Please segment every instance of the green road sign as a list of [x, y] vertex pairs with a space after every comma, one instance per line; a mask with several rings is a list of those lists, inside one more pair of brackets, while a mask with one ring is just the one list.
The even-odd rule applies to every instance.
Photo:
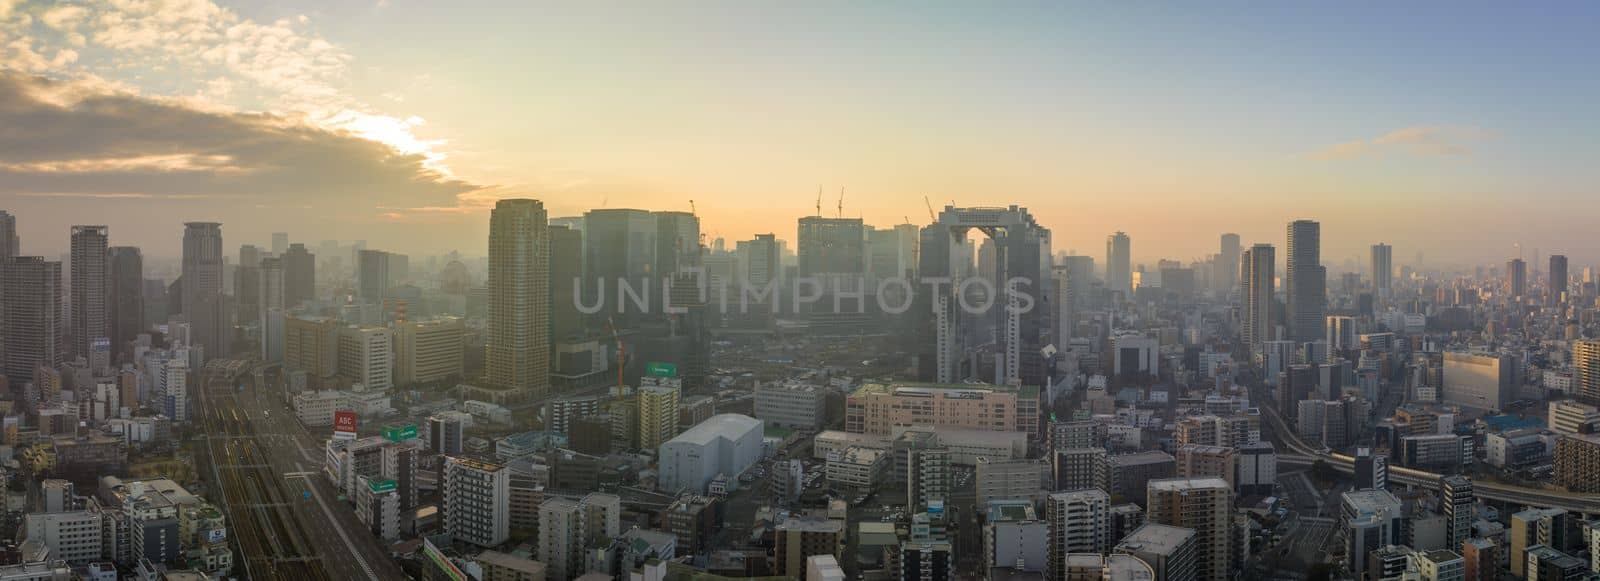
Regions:
[[411, 439], [418, 438], [418, 429], [416, 425], [407, 425], [396, 427], [386, 427], [383, 432], [383, 436], [390, 441], [398, 442]]
[[675, 377], [677, 374], [677, 364], [656, 362], [651, 362], [647, 364], [647, 374], [658, 377]]

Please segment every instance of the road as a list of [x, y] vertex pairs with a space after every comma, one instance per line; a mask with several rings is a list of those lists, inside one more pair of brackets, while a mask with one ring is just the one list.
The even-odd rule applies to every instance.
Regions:
[[[1518, 486], [1492, 482], [1473, 481], [1474, 496], [1485, 499], [1542, 508], [1559, 508], [1585, 515], [1600, 515], [1600, 495], [1574, 493]], [[1320, 447], [1307, 444], [1288, 428], [1273, 405], [1264, 405], [1259, 407], [1265, 420], [1263, 427], [1264, 436], [1271, 427], [1272, 439], [1279, 447], [1277, 460], [1281, 464], [1309, 464], [1321, 459], [1334, 469], [1347, 473], [1353, 472], [1353, 458], [1347, 455], [1321, 452]], [[1397, 466], [1390, 463], [1388, 477], [1390, 482], [1425, 487], [1438, 491], [1441, 474]], [[1263, 389], [1255, 388], [1251, 396], [1254, 401], [1269, 401]]]
[[[229, 491], [226, 509], [242, 555], [247, 556], [244, 574], [253, 579], [358, 579], [381, 580], [406, 578], [380, 541], [359, 522], [351, 506], [338, 500], [338, 493], [321, 473], [321, 443], [294, 420], [275, 391], [257, 385], [238, 392], [228, 385], [200, 390], [200, 412], [205, 420], [210, 463]], [[228, 475], [241, 472], [249, 477], [242, 485]]]

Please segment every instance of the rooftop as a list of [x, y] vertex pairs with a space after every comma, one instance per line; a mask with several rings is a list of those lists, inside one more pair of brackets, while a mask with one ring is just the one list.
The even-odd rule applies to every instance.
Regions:
[[1145, 552], [1157, 554], [1170, 554], [1176, 551], [1183, 543], [1195, 537], [1196, 533], [1193, 529], [1153, 523], [1148, 523], [1141, 526], [1128, 535], [1118, 544], [1118, 548], [1130, 551]]
[[987, 522], [1031, 521], [1037, 519], [1035, 509], [1030, 501], [1022, 500], [996, 500], [988, 502], [987, 513]]
[[763, 424], [761, 420], [740, 414], [727, 413], [713, 416], [671, 439], [668, 443], [689, 443], [705, 445], [718, 438], [733, 440], [751, 431], [761, 432]]
[[1202, 489], [1232, 489], [1225, 480], [1219, 477], [1203, 477], [1201, 478], [1177, 478], [1148, 480], [1149, 491], [1178, 491]]
[[1127, 466], [1168, 462], [1175, 462], [1175, 458], [1168, 453], [1156, 450], [1128, 454], [1114, 455], [1107, 458], [1109, 463], [1121, 466]]

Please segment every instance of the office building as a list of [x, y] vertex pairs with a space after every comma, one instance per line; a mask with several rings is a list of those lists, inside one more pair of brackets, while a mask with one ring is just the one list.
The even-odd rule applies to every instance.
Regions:
[[1214, 294], [1220, 298], [1226, 298], [1239, 282], [1240, 262], [1242, 251], [1240, 235], [1232, 233], [1225, 233], [1220, 236], [1219, 252], [1214, 259], [1211, 275], [1211, 286]]
[[1325, 339], [1326, 296], [1325, 269], [1320, 262], [1320, 223], [1309, 220], [1298, 220], [1288, 224], [1285, 285], [1286, 289], [1286, 324], [1289, 340], [1304, 343]]
[[396, 324], [394, 335], [396, 350], [395, 383], [401, 386], [447, 382], [454, 378], [461, 378], [464, 373], [465, 342], [466, 329], [461, 319], [453, 317], [441, 317], [418, 321], [404, 321]]
[[132, 343], [139, 335], [147, 330], [146, 326], [142, 253], [137, 247], [117, 246], [109, 248], [109, 308], [111, 350], [115, 361], [129, 361], [132, 357]]
[[761, 382], [757, 381], [754, 393], [754, 416], [768, 425], [811, 432], [818, 431], [825, 424], [824, 405], [826, 398], [824, 388], [802, 381], [777, 381]]
[[1515, 397], [1515, 386], [1516, 363], [1514, 357], [1498, 354], [1459, 352], [1444, 352], [1443, 357], [1443, 383], [1440, 396], [1444, 403], [1481, 410], [1503, 410]]
[[1155, 581], [1196, 581], [1197, 536], [1195, 530], [1155, 523], [1149, 523], [1141, 526], [1119, 541], [1114, 549], [1114, 553], [1131, 555], [1146, 563], [1153, 569]]
[[292, 309], [315, 297], [315, 268], [316, 258], [301, 242], [290, 245], [281, 257], [284, 275], [284, 304], [286, 308]]
[[1520, 258], [1508, 260], [1506, 267], [1506, 286], [1508, 297], [1514, 301], [1520, 301], [1527, 298], [1527, 273], [1526, 262]]
[[472, 419], [470, 414], [458, 411], [443, 411], [430, 416], [427, 421], [428, 429], [428, 447], [433, 453], [449, 456], [456, 456], [462, 453], [465, 438], [464, 429], [472, 424]]
[[90, 226], [78, 225], [71, 228], [70, 252], [71, 258], [71, 328], [72, 346], [69, 354], [74, 357], [84, 357], [95, 373], [107, 372], [111, 364], [109, 306], [108, 230], [106, 226]]
[[1573, 400], [1558, 400], [1548, 403], [1548, 424], [1551, 431], [1560, 434], [1576, 434], [1586, 431], [1584, 426], [1595, 427], [1600, 421], [1600, 408]]
[[1550, 255], [1549, 260], [1547, 291], [1547, 304], [1559, 304], [1568, 292], [1569, 277], [1567, 256], [1562, 255]]
[[1041, 460], [1029, 459], [995, 460], [980, 456], [977, 461], [975, 472], [976, 501], [978, 506], [985, 506], [994, 501], [1006, 501], [1022, 499], [1032, 499], [1038, 496], [1044, 485], [1043, 480], [1047, 470], [1047, 464]]
[[483, 547], [493, 547], [504, 543], [509, 536], [509, 472], [504, 466], [463, 457], [447, 456], [441, 473], [442, 492], [441, 511], [444, 530], [456, 540]]
[[339, 377], [352, 384], [358, 384], [369, 390], [386, 390], [394, 386], [394, 330], [384, 327], [344, 327], [339, 334], [338, 345]]
[[897, 430], [913, 426], [925, 426], [941, 429], [954, 429], [1022, 432], [1028, 434], [1039, 434], [1039, 390], [1035, 387], [1012, 388], [979, 384], [934, 384], [899, 382], [890, 384], [870, 383], [861, 386], [846, 398], [845, 432], [889, 436]]
[[1230, 559], [1233, 540], [1232, 488], [1221, 478], [1210, 477], [1194, 479], [1179, 478], [1148, 481], [1147, 522], [1191, 529], [1196, 532], [1196, 571], [1198, 579], [1225, 579], [1232, 566]]
[[190, 347], [200, 346], [205, 359], [226, 358], [231, 352], [232, 320], [223, 295], [224, 259], [221, 224], [212, 222], [187, 222], [183, 237], [182, 274], [179, 280], [182, 300], [182, 313], [187, 321], [191, 332]]
[[486, 337], [486, 371], [488, 381], [496, 387], [518, 390], [530, 398], [545, 395], [549, 385], [549, 259], [547, 214], [541, 202], [529, 199], [499, 200], [490, 217], [489, 264], [489, 308]]
[[1033, 502], [1025, 500], [1003, 500], [977, 504], [984, 511], [982, 567], [984, 571], [997, 567], [1010, 567], [1023, 571], [1042, 573], [1048, 570], [1050, 525], [1047, 520], [1038, 518]]
[[1343, 493], [1341, 507], [1347, 570], [1354, 575], [1363, 575], [1369, 563], [1369, 555], [1379, 548], [1402, 543], [1402, 514], [1400, 501], [1392, 494], [1384, 490], [1364, 490]]
[[1388, 476], [1388, 456], [1377, 454], [1370, 448], [1362, 447], [1357, 449], [1354, 459], [1354, 481], [1353, 488], [1357, 490], [1386, 489]]
[[0, 261], [11, 258], [17, 258], [20, 254], [20, 241], [17, 229], [15, 215], [0, 209]]
[[1277, 472], [1277, 456], [1272, 442], [1258, 442], [1242, 446], [1237, 449], [1236, 479], [1234, 483], [1241, 495], [1251, 495], [1270, 496], [1275, 489]]
[[1054, 450], [1051, 454], [1051, 465], [1054, 485], [1053, 490], [1074, 490], [1091, 488], [1106, 489], [1110, 487], [1107, 471], [1107, 451], [1099, 446], [1088, 448], [1068, 448]]
[[1107, 492], [1142, 506], [1147, 506], [1147, 481], [1172, 478], [1176, 473], [1176, 461], [1172, 455], [1156, 450], [1143, 452], [1110, 456], [1106, 460]]
[[13, 388], [19, 388], [29, 381], [40, 366], [52, 370], [60, 367], [65, 359], [66, 333], [62, 326], [62, 297], [61, 264], [36, 257], [15, 257], [0, 262], [0, 296], [5, 299], [0, 305], [1, 335], [3, 333], [4, 373]]
[[1380, 297], [1387, 295], [1393, 288], [1393, 279], [1392, 246], [1382, 243], [1372, 245], [1370, 262], [1372, 286]]
[[1131, 239], [1126, 233], [1118, 231], [1108, 236], [1106, 244], [1106, 289], [1114, 293], [1122, 293], [1124, 300], [1132, 299]]
[[1049, 546], [1047, 579], [1064, 580], [1068, 578], [1065, 573], [1065, 563], [1067, 555], [1077, 553], [1103, 553], [1109, 550], [1111, 542], [1109, 524], [1110, 496], [1104, 491], [1097, 488], [1050, 494], [1046, 502], [1046, 517], [1049, 523]]
[[683, 491], [704, 492], [713, 478], [720, 474], [732, 477], [741, 474], [763, 456], [763, 429], [761, 420], [737, 414], [720, 414], [676, 436], [659, 447], [659, 467], [658, 486], [660, 490], [670, 492]]
[[1240, 275], [1241, 313], [1241, 332], [1244, 343], [1253, 351], [1261, 350], [1268, 341], [1276, 340], [1274, 315], [1276, 301], [1275, 296], [1275, 250], [1270, 244], [1257, 244], [1243, 253]]

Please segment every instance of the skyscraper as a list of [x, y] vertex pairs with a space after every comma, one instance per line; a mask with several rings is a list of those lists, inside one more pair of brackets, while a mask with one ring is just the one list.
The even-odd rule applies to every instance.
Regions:
[[284, 278], [284, 307], [293, 308], [314, 297], [315, 280], [315, 257], [302, 243], [294, 243], [282, 254]]
[[488, 284], [489, 303], [486, 363], [488, 380], [496, 386], [528, 391], [531, 397], [542, 396], [549, 388], [549, 257], [547, 213], [540, 201], [529, 199], [508, 199], [499, 201], [491, 214], [490, 224]]
[[1392, 288], [1393, 265], [1392, 260], [1392, 246], [1382, 243], [1372, 245], [1370, 262], [1372, 286], [1380, 296]]
[[358, 280], [358, 295], [364, 303], [381, 305], [388, 294], [389, 290], [397, 280], [397, 262], [403, 259], [394, 254], [378, 250], [364, 250], [358, 252], [357, 276]]
[[1215, 257], [1212, 265], [1211, 278], [1211, 289], [1216, 296], [1226, 298], [1239, 281], [1239, 272], [1242, 249], [1239, 235], [1232, 233], [1221, 234], [1219, 252]]
[[1527, 276], [1526, 262], [1520, 258], [1508, 260], [1506, 271], [1508, 296], [1513, 300], [1520, 300], [1527, 296], [1527, 288], [1526, 284]]
[[1558, 304], [1568, 290], [1569, 277], [1568, 268], [1568, 261], [1566, 256], [1557, 254], [1549, 256], [1549, 262], [1547, 292], [1547, 303], [1552, 304]]
[[1286, 325], [1288, 329], [1288, 339], [1301, 343], [1325, 339], [1326, 292], [1324, 267], [1320, 263], [1320, 223], [1309, 220], [1297, 220], [1289, 224], [1287, 229], [1286, 294]]
[[287, 250], [289, 246], [289, 237], [287, 233], [283, 232], [275, 232], [271, 234], [271, 249], [272, 255], [281, 257]]
[[131, 353], [130, 343], [146, 330], [142, 252], [138, 247], [118, 246], [109, 248], [110, 335], [112, 352], [119, 358]]
[[[815, 302], [796, 306], [806, 317], [813, 332], [834, 333], [860, 332], [867, 320], [858, 301], [864, 302], [864, 279], [867, 265], [866, 227], [860, 218], [828, 218], [817, 216], [799, 217], [797, 235], [798, 275], [817, 284], [821, 297]], [[863, 298], [853, 298], [852, 294]]]
[[1131, 249], [1131, 240], [1125, 232], [1118, 231], [1108, 236], [1106, 246], [1106, 288], [1110, 291], [1123, 293], [1124, 300], [1130, 299], [1132, 290]]
[[20, 253], [20, 240], [17, 233], [15, 216], [4, 210], [0, 210], [0, 260], [17, 257]]
[[204, 346], [203, 355], [207, 359], [228, 357], [232, 328], [222, 292], [224, 261], [221, 224], [212, 222], [187, 222], [185, 226], [183, 241], [181, 289], [183, 312], [192, 330], [193, 345]]
[[0, 296], [5, 298], [0, 308], [0, 321], [0, 335], [3, 339], [4, 372], [13, 387], [22, 386], [33, 377], [36, 366], [43, 365], [53, 369], [61, 365], [66, 347], [65, 335], [60, 327], [61, 313], [61, 263], [47, 261], [39, 257], [14, 257], [8, 260], [0, 260]]
[[76, 225], [71, 228], [71, 308], [72, 340], [71, 357], [85, 357], [94, 372], [102, 372], [110, 368], [110, 337], [108, 299], [108, 228], [102, 225]]
[[1270, 244], [1258, 244], [1243, 253], [1240, 274], [1241, 286], [1240, 291], [1243, 308], [1241, 312], [1243, 341], [1253, 351], [1260, 351], [1265, 342], [1273, 339], [1272, 335], [1274, 324], [1272, 316], [1275, 298], [1275, 249]]
[[1459, 548], [1463, 542], [1472, 537], [1472, 523], [1475, 517], [1475, 503], [1472, 483], [1466, 476], [1450, 475], [1441, 478], [1441, 508], [1446, 520], [1446, 532], [1445, 546]]

